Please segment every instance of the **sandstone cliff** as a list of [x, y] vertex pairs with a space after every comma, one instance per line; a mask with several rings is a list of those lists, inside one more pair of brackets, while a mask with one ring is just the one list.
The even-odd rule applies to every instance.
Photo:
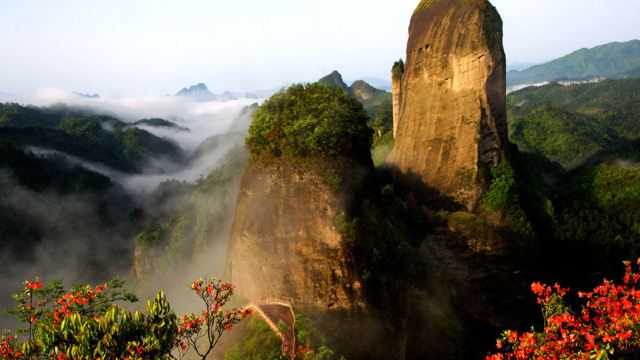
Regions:
[[396, 135], [398, 126], [400, 111], [400, 106], [402, 93], [401, 92], [401, 87], [402, 79], [404, 71], [404, 62], [400, 60], [394, 64], [391, 72], [392, 82], [392, 100], [393, 132], [393, 136], [395, 139]]
[[355, 310], [362, 306], [361, 285], [354, 262], [350, 220], [365, 185], [373, 171], [370, 154], [371, 132], [366, 123], [367, 115], [361, 104], [353, 97], [337, 87], [320, 83], [305, 85], [295, 85], [275, 95], [258, 108], [254, 115], [247, 142], [252, 158], [243, 176], [231, 233], [228, 256], [227, 277], [236, 284], [240, 294], [252, 302], [274, 299], [289, 303], [296, 309], [322, 310], [333, 309]]
[[502, 22], [495, 8], [486, 0], [423, 0], [414, 13], [410, 24], [405, 66], [400, 85], [400, 97], [394, 148], [386, 161], [403, 172], [416, 175], [429, 186], [452, 198], [472, 211], [486, 190], [488, 180], [484, 178], [482, 167], [499, 164], [507, 136], [505, 94], [505, 57], [502, 45]]
[[287, 159], [275, 159], [269, 162], [253, 161], [248, 167], [243, 178], [230, 240], [228, 275], [236, 285], [242, 295], [252, 302], [257, 302], [267, 299], [275, 299], [287, 302], [300, 309], [354, 309], [361, 306], [362, 297], [360, 280], [355, 274], [345, 234], [346, 216], [362, 181], [367, 174], [366, 169], [345, 159], [319, 159], [303, 162]]

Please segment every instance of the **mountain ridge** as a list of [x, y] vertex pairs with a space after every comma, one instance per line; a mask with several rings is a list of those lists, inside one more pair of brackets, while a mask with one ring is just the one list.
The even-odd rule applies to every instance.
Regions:
[[588, 80], [601, 77], [613, 79], [640, 76], [640, 40], [632, 40], [624, 42], [611, 42], [591, 48], [582, 48], [554, 60], [519, 71], [513, 69], [507, 73], [507, 87], [519, 85], [558, 81], [573, 81]]

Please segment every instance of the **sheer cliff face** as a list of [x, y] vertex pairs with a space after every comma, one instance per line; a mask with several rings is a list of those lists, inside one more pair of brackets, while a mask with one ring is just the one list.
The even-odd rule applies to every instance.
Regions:
[[395, 139], [397, 132], [400, 112], [401, 94], [402, 74], [396, 71], [392, 70], [392, 94], [393, 128], [393, 136]]
[[251, 161], [243, 178], [234, 222], [231, 234], [227, 275], [236, 286], [240, 295], [252, 302], [257, 302], [272, 299], [288, 302], [297, 308], [317, 310], [338, 309], [354, 310], [362, 306], [361, 284], [353, 269], [347, 238], [344, 233], [343, 214], [347, 213], [369, 170], [347, 159], [305, 159], [302, 163], [289, 159], [275, 159], [267, 162]]
[[400, 99], [394, 148], [387, 161], [403, 172], [416, 174], [428, 185], [473, 210], [486, 189], [486, 180], [482, 178], [480, 169], [484, 166], [497, 164], [507, 137], [505, 94], [505, 59], [502, 43], [502, 22], [495, 8], [487, 0], [423, 0], [416, 10], [411, 20], [404, 73], [400, 85]]

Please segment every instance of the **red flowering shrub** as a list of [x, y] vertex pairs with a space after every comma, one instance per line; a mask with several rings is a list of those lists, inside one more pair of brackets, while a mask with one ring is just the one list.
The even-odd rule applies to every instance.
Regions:
[[[580, 311], [574, 311], [565, 304], [564, 299], [568, 289], [563, 289], [557, 284], [552, 287], [533, 282], [531, 288], [541, 305], [544, 319], [544, 328], [540, 331], [520, 332], [507, 330], [497, 342], [498, 353], [487, 356], [487, 360], [520, 359], [590, 359], [633, 358], [640, 358], [640, 290], [638, 286], [640, 279], [640, 274], [634, 273], [630, 262], [625, 262], [626, 271], [621, 284], [617, 285], [612, 281], [604, 280], [603, 284], [586, 293], [578, 291], [578, 296], [586, 302]], [[640, 265], [639, 258], [636, 265]]]
[[[202, 301], [204, 308], [200, 316], [193, 314], [183, 316], [178, 331], [178, 338], [177, 343], [179, 350], [179, 356], [182, 358], [191, 348], [200, 358], [205, 359], [213, 349], [220, 339], [224, 331], [229, 330], [247, 316], [252, 314], [252, 310], [249, 309], [245, 310], [236, 308], [229, 312], [222, 311], [226, 304], [230, 301], [233, 294], [234, 285], [226, 283], [214, 278], [210, 278], [206, 280], [200, 279], [192, 283], [191, 288]], [[203, 339], [206, 345], [199, 347]]]
[[116, 301], [134, 302], [138, 299], [132, 294], [121, 290], [124, 282], [116, 280], [93, 287], [88, 285], [78, 286], [69, 291], [64, 290], [61, 282], [55, 281], [45, 285], [37, 277], [35, 281], [25, 281], [22, 292], [13, 295], [18, 304], [11, 312], [25, 325], [15, 331], [16, 335], [6, 332], [0, 338], [0, 359], [169, 359], [182, 359], [191, 351], [195, 352], [195, 357], [205, 359], [218, 342], [223, 333], [252, 313], [241, 309], [234, 309], [229, 312], [223, 310], [233, 295], [233, 286], [213, 278], [195, 281], [191, 287], [205, 305], [201, 315], [189, 314], [179, 318], [171, 309], [163, 292], [159, 291], [154, 301], [148, 301], [146, 313], [138, 312], [132, 313], [115, 305]]

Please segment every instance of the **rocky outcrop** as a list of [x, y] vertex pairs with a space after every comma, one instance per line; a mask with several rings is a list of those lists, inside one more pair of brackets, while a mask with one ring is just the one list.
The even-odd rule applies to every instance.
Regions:
[[198, 102], [204, 102], [213, 101], [217, 99], [217, 95], [211, 93], [207, 87], [204, 83], [199, 83], [190, 87], [186, 87], [180, 90], [175, 96], [182, 97], [186, 97], [191, 98]]
[[329, 310], [354, 310], [362, 307], [362, 292], [360, 280], [356, 274], [348, 240], [349, 224], [347, 214], [370, 170], [351, 160], [340, 158], [309, 158], [305, 159], [275, 158], [268, 161], [252, 160], [243, 177], [233, 226], [231, 232], [227, 276], [237, 287], [241, 295], [254, 303], [270, 300], [285, 301], [296, 308], [323, 312]]
[[391, 72], [392, 82], [392, 97], [393, 135], [394, 139], [396, 136], [398, 125], [400, 113], [401, 93], [401, 88], [402, 78], [404, 71], [404, 64], [402, 59], [394, 64]]
[[350, 89], [349, 87], [344, 81], [341, 74], [338, 71], [334, 70], [334, 71], [318, 80], [319, 83], [327, 84], [327, 85], [339, 87], [340, 88], [348, 93], [350, 93]]
[[507, 140], [505, 93], [505, 57], [502, 45], [502, 22], [495, 8], [487, 0], [423, 0], [412, 16], [406, 55], [406, 62], [400, 83], [397, 128], [394, 147], [386, 162], [397, 168], [402, 172], [416, 175], [427, 185], [450, 197], [470, 210], [474, 209], [487, 187], [482, 168], [491, 165], [497, 165], [501, 160], [501, 153]]
[[364, 104], [373, 101], [382, 94], [388, 93], [386, 91], [375, 88], [366, 82], [362, 80], [357, 80], [349, 87], [350, 93], [360, 100]]

